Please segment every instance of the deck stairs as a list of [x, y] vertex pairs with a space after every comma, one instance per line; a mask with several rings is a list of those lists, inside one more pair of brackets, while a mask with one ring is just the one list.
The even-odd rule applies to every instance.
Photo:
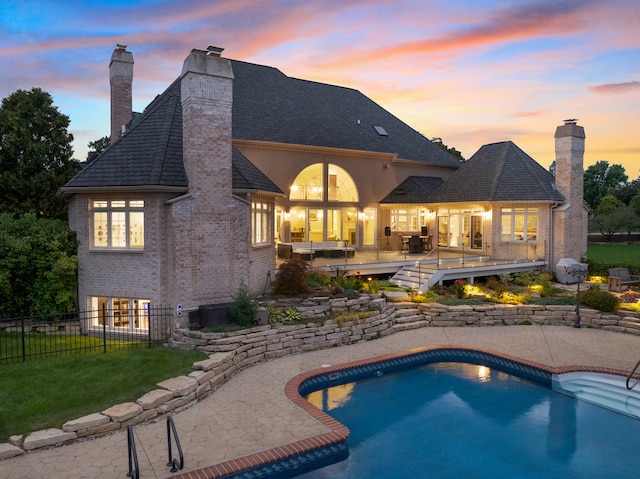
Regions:
[[553, 376], [552, 383], [553, 390], [617, 412], [640, 420], [640, 391], [638, 387], [630, 390], [626, 389], [626, 378], [622, 376], [591, 372], [572, 372]]
[[505, 273], [513, 273], [536, 270], [547, 266], [547, 261], [537, 260], [494, 261], [488, 256], [468, 256], [463, 258], [458, 257], [452, 258], [419, 260], [405, 265], [389, 280], [394, 284], [403, 288], [410, 288], [417, 291], [426, 291], [435, 284], [441, 284], [446, 280], [464, 279], [470, 283], [474, 282], [475, 277], [498, 275]]

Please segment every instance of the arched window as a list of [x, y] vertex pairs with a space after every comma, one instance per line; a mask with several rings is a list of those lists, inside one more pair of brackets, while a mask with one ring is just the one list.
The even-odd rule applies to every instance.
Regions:
[[291, 188], [290, 197], [291, 200], [300, 200], [323, 201], [323, 165], [319, 163], [310, 166], [301, 171], [296, 178]]
[[358, 194], [356, 186], [350, 175], [343, 169], [336, 165], [330, 164], [328, 166], [328, 201], [350, 202], [354, 202], [358, 201]]
[[301, 171], [295, 179], [291, 188], [290, 195], [290, 200], [322, 201], [337, 202], [358, 202], [358, 192], [355, 183], [349, 174], [342, 168], [333, 164], [328, 164], [326, 170], [326, 177], [324, 165], [320, 163], [316, 163], [307, 167]]

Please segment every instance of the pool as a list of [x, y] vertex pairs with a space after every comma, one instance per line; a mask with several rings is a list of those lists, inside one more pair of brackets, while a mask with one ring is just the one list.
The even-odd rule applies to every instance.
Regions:
[[[456, 351], [438, 351], [448, 362], [428, 362], [405, 370], [393, 361], [352, 368], [313, 377], [299, 388], [309, 401], [349, 428], [349, 459], [297, 476], [301, 479], [336, 478], [472, 478], [578, 478], [587, 477], [610, 478], [634, 477], [640, 468], [640, 421], [551, 390], [551, 372], [528, 365], [493, 357], [467, 351], [461, 354], [474, 356], [476, 364], [449, 362]], [[405, 357], [400, 362], [425, 362], [425, 358]], [[344, 382], [348, 377], [357, 377], [354, 382]], [[316, 388], [324, 382], [327, 387]]]
[[[262, 453], [206, 468], [203, 476], [228, 479], [285, 478], [315, 479], [328, 478], [497, 478], [632, 478], [640, 468], [640, 420], [640, 395], [632, 402], [605, 394], [610, 407], [628, 406], [627, 416], [593, 405], [600, 395], [594, 385], [599, 379], [582, 375], [598, 372], [616, 376], [622, 372], [597, 368], [587, 372], [574, 368], [554, 368], [495, 352], [462, 346], [420, 348], [338, 365], [330, 365], [300, 374], [288, 381], [284, 393], [292, 402], [327, 427], [328, 432], [271, 449]], [[322, 410], [304, 398], [309, 396]], [[563, 394], [553, 391], [558, 385]], [[586, 398], [577, 400], [567, 395]]]

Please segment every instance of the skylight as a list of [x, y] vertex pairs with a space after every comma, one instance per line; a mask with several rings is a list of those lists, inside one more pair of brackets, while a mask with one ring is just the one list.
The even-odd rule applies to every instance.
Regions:
[[373, 127], [380, 136], [388, 136], [388, 134], [384, 127], [377, 125], [373, 125]]

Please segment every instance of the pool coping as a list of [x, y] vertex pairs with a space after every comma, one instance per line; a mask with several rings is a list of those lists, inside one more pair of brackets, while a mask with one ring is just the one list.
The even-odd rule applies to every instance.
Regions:
[[[626, 376], [627, 372], [615, 369], [589, 366], [571, 366], [553, 367], [488, 349], [454, 345], [442, 345], [417, 348], [319, 368], [296, 375], [287, 382], [284, 389], [285, 396], [292, 402], [329, 429], [329, 432], [214, 465], [172, 476], [171, 479], [237, 479], [255, 477], [268, 477], [272, 473], [278, 473], [280, 477], [292, 477], [303, 472], [298, 468], [310, 465], [311, 461], [337, 461], [330, 458], [348, 456], [347, 441], [351, 433], [347, 427], [310, 403], [302, 395], [336, 384], [342, 384], [377, 375], [377, 371], [396, 371], [434, 362], [464, 362], [477, 364], [481, 357], [484, 361], [480, 363], [541, 384], [551, 388], [552, 376], [572, 372], [591, 372]], [[260, 470], [261, 476], [255, 475]]]

